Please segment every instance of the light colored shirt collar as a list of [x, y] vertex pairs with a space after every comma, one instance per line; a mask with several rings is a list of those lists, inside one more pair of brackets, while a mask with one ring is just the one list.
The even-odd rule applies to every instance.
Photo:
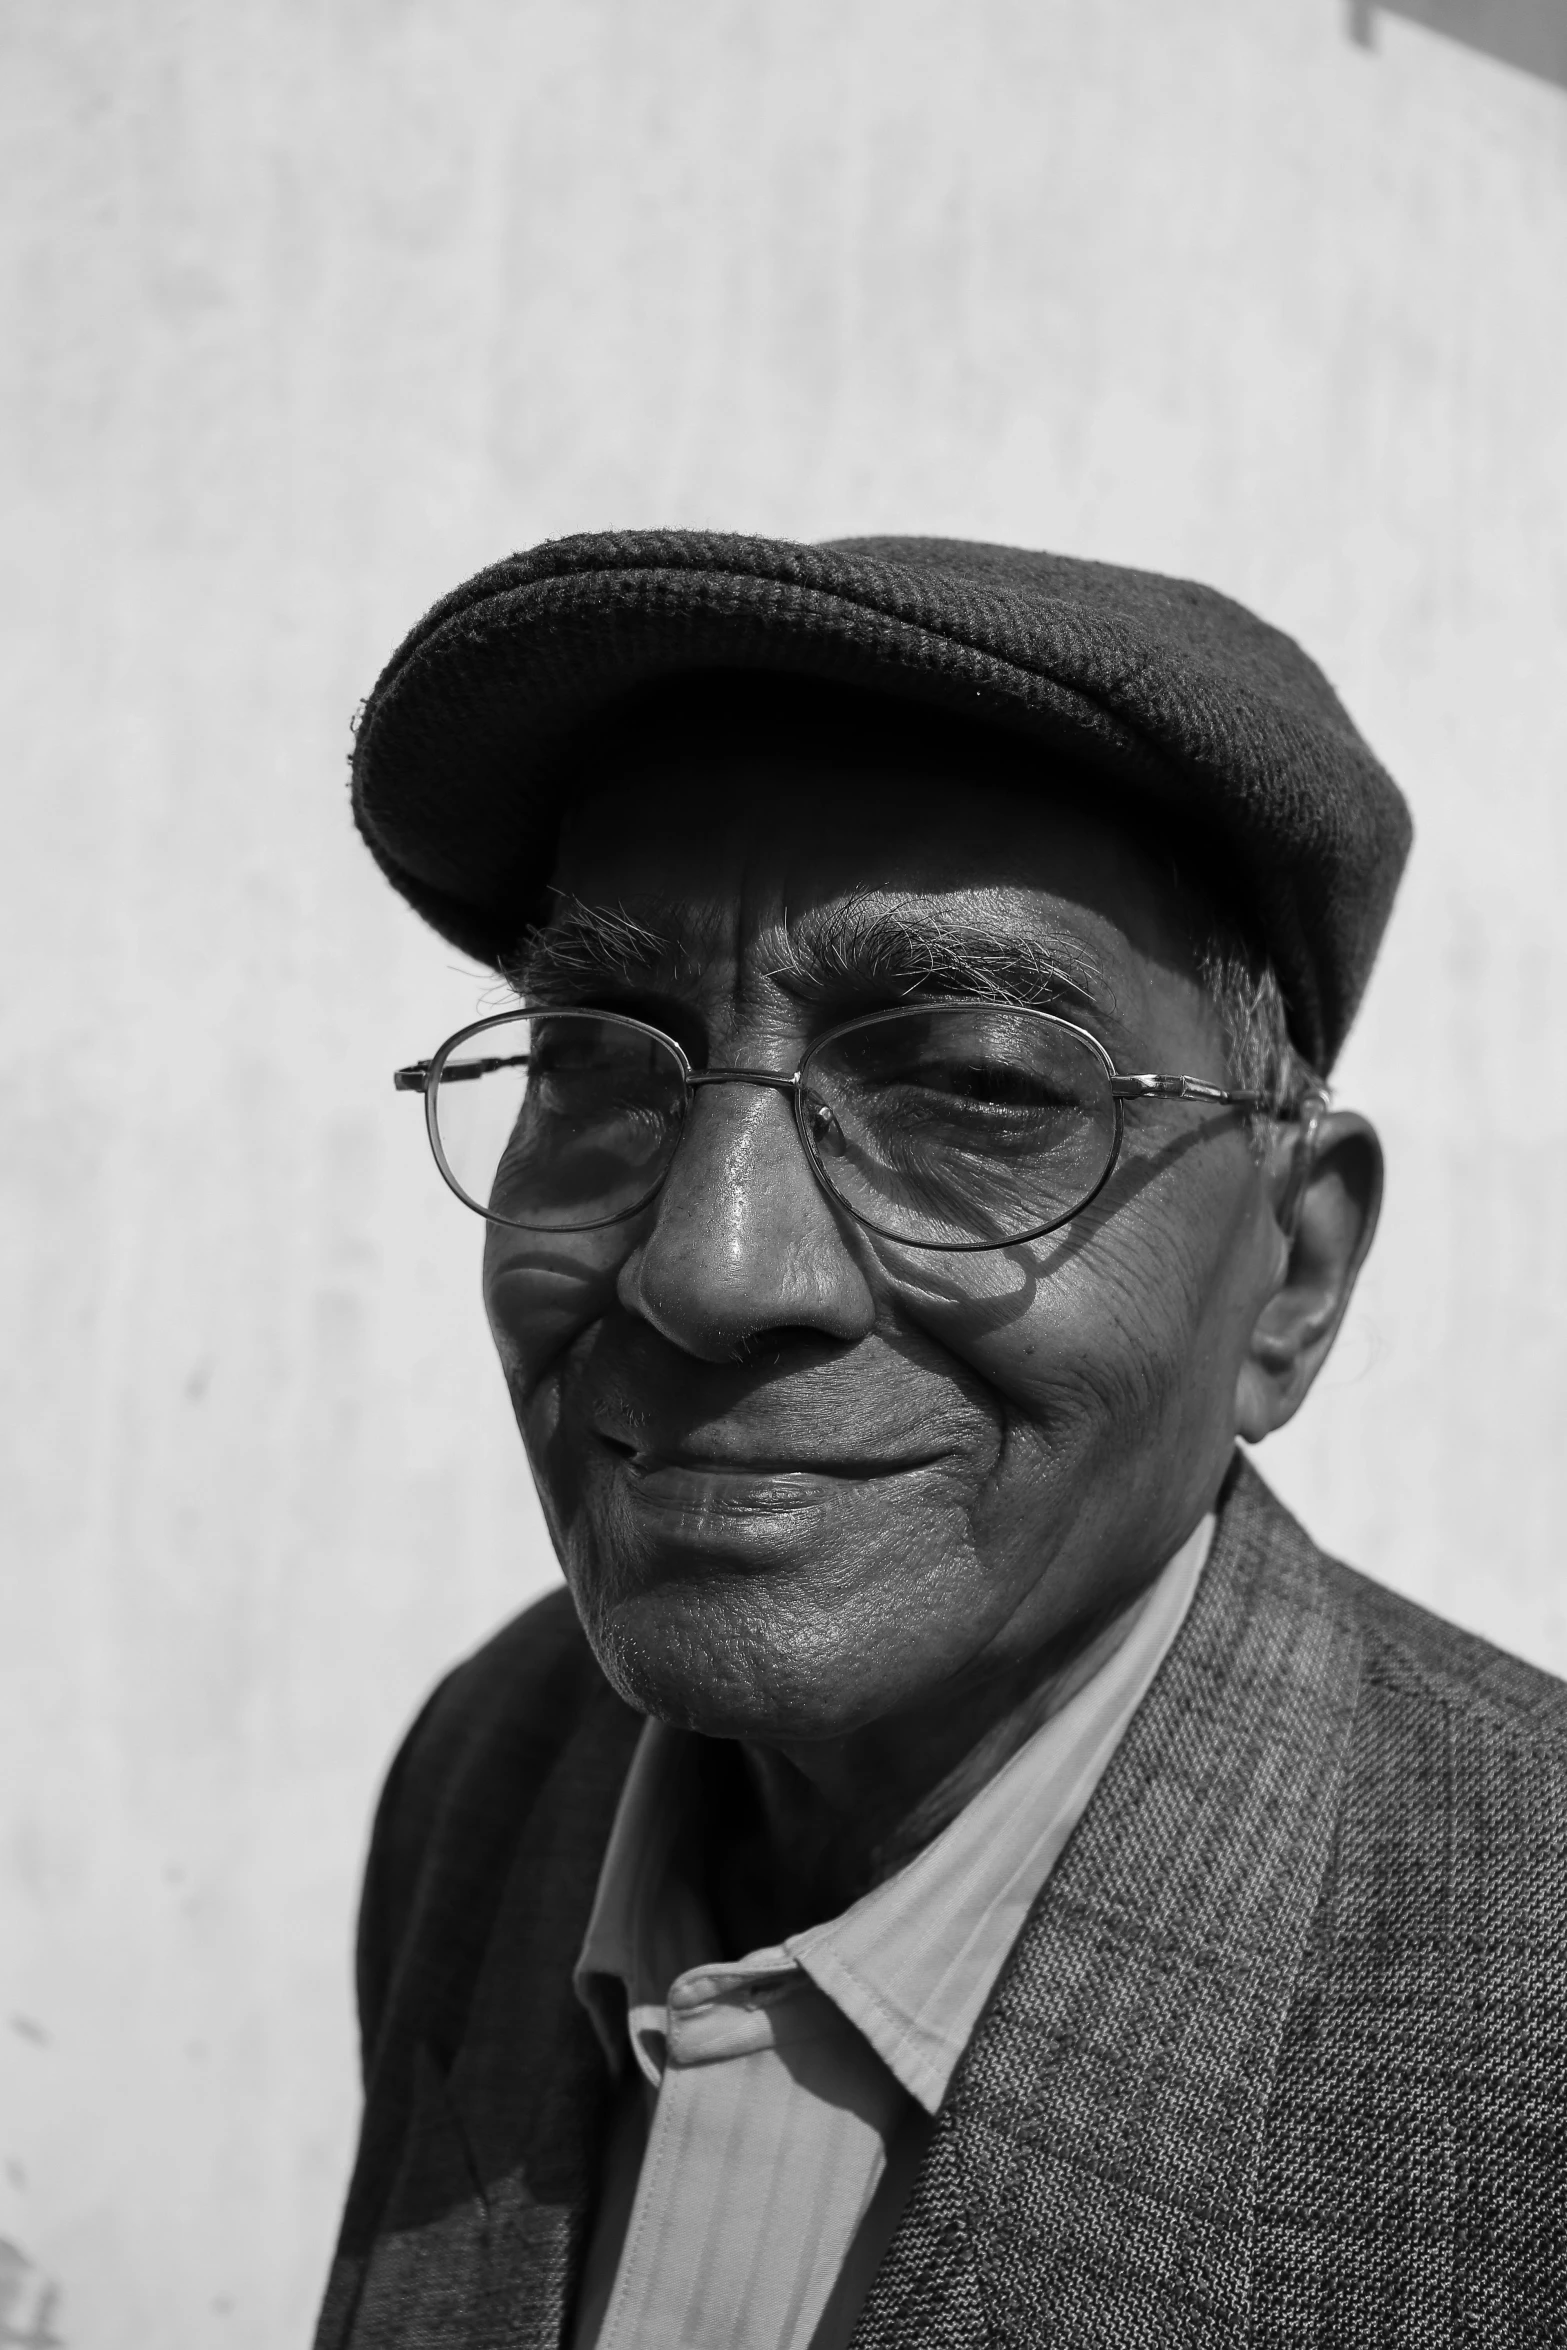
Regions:
[[682, 1833], [693, 1812], [700, 1741], [653, 1721], [642, 1731], [619, 1806], [573, 1981], [618, 2072], [627, 2046], [650, 2083], [660, 2081], [669, 2002], [703, 1986], [806, 1974], [864, 2036], [917, 2104], [934, 2115], [1020, 1929], [1183, 1622], [1208, 1553], [1214, 1522], [1210, 1514], [1170, 1559], [1140, 1601], [1123, 1640], [1086, 1683], [1042, 1725], [929, 1845], [840, 1915], [736, 1961], [719, 1960], [715, 1928], [693, 1874], [679, 1864]]

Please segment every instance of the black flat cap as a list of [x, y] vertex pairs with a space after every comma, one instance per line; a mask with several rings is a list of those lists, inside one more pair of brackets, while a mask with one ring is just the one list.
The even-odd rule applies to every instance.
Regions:
[[1003, 729], [1041, 747], [1041, 788], [1063, 759], [1082, 777], [1156, 797], [1170, 820], [1222, 845], [1244, 920], [1275, 962], [1298, 1048], [1323, 1072], [1336, 1056], [1368, 978], [1412, 836], [1407, 805], [1316, 667], [1292, 640], [1227, 598], [1191, 582], [1038, 552], [951, 540], [872, 538], [806, 545], [721, 534], [669, 531], [585, 535], [546, 544], [486, 569], [438, 603], [392, 656], [361, 713], [351, 764], [355, 819], [395, 887], [453, 944], [487, 962], [508, 951], [543, 910], [575, 736], [629, 690], [699, 670], [767, 671], [867, 687]]

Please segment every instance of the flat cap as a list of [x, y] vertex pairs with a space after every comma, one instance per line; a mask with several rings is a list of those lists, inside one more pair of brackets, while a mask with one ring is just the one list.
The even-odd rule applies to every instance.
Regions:
[[354, 818], [385, 874], [445, 938], [485, 962], [507, 952], [543, 910], [576, 735], [630, 689], [695, 671], [760, 670], [867, 687], [1000, 728], [1039, 745], [1041, 789], [1064, 760], [1084, 779], [1157, 798], [1170, 820], [1223, 847], [1242, 916], [1278, 971], [1297, 1047], [1323, 1072], [1336, 1056], [1368, 978], [1412, 836], [1407, 805], [1316, 666], [1291, 639], [1208, 587], [1160, 575], [1006, 546], [921, 538], [865, 538], [810, 545], [707, 532], [662, 531], [572, 536], [505, 559], [441, 599], [391, 657], [359, 716], [352, 761]]

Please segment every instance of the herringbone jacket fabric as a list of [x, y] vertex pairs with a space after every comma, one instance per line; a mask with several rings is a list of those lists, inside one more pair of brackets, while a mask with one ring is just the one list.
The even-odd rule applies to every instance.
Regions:
[[[1248, 1467], [1237, 1464], [1193, 1610], [1023, 1931], [953, 2082], [912, 2196], [859, 2321], [855, 2345], [1147, 2350], [1567, 2344], [1567, 1689], [1418, 1610], [1320, 1554]], [[608, 1691], [560, 1594], [522, 1616], [437, 1690], [393, 1766], [374, 1834], [361, 1923], [360, 1990], [368, 2085], [363, 2137], [317, 2350], [544, 2350], [566, 2339], [608, 2103], [604, 2061], [569, 1981], [638, 1722]]]

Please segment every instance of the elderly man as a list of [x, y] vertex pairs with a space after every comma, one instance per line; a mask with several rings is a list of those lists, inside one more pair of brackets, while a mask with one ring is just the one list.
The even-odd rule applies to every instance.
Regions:
[[1291, 1417], [1328, 1354], [1376, 1224], [1382, 1176], [1375, 1134], [1322, 1088], [1371, 966], [1409, 839], [1403, 802], [1308, 659], [1237, 605], [1192, 584], [996, 547], [886, 539], [812, 548], [676, 532], [567, 541], [493, 568], [441, 603], [397, 653], [366, 705], [353, 760], [357, 821], [388, 876], [444, 935], [502, 972], [516, 1000], [408, 1070], [445, 1181], [484, 1219], [488, 1317], [566, 1582], [442, 1683], [411, 1730], [380, 1804], [363, 1900], [359, 1979], [368, 2090], [362, 2145], [318, 2340], [323, 2350], [807, 2350], [876, 2345], [1516, 2344], [1566, 2341], [1565, 1715], [1559, 1688], [1322, 1557], [1237, 1453]]

